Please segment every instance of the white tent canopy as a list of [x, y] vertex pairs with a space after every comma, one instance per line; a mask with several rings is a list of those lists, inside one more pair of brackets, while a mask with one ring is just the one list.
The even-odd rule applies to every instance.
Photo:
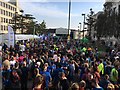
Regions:
[[20, 35], [15, 35], [15, 39], [18, 40], [25, 40], [34, 39], [38, 39], [40, 37], [36, 35], [30, 35], [18, 34]]
[[[35, 39], [39, 39], [40, 37], [36, 35], [32, 35], [20, 34], [16, 34], [15, 37], [16, 42], [17, 41], [22, 40], [26, 40]], [[8, 34], [4, 34], [0, 35], [0, 44], [3, 43], [8, 43]]]

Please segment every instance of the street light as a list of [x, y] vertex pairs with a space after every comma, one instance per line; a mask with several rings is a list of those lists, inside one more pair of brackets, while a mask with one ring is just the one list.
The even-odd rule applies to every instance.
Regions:
[[36, 30], [35, 29], [37, 28], [35, 28], [37, 21], [35, 21], [34, 28], [33, 34], [33, 38], [34, 38]]
[[90, 24], [89, 24], [90, 26], [89, 37], [91, 41], [91, 30], [93, 22], [93, 18], [92, 17], [94, 13], [92, 10], [92, 7], [90, 10], [90, 14], [89, 18]]
[[69, 10], [68, 23], [68, 43], [70, 40], [70, 21], [71, 17], [70, 19], [71, 9], [71, 0], [69, 0]]
[[23, 35], [23, 15], [24, 11], [22, 10], [19, 11], [23, 14], [19, 15], [21, 16], [21, 32]]
[[85, 22], [85, 14], [82, 14], [83, 17], [84, 15], [83, 27], [83, 37], [84, 39], [84, 34]]
[[78, 30], [79, 35], [79, 39], [80, 39], [80, 35], [81, 29], [81, 23], [79, 21], [79, 32]]
[[16, 41], [15, 34], [16, 36], [17, 24], [16, 26], [17, 22], [17, 16], [18, 12], [15, 12], [15, 26], [13, 30], [14, 30], [14, 46]]

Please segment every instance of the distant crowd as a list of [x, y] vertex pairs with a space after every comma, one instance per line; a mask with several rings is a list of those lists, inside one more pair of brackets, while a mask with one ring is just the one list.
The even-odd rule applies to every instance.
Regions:
[[99, 51], [97, 46], [93, 47], [87, 43], [85, 44], [78, 41], [72, 40], [69, 42], [66, 41], [61, 39], [57, 40], [57, 42], [54, 41], [53, 38], [48, 39], [44, 40], [33, 40], [22, 42], [17, 42], [13, 48], [12, 46], [8, 47], [5, 43], [2, 47], [2, 84], [3, 90], [120, 90], [120, 46], [119, 44], [108, 46], [107, 47], [105, 52], [101, 52]]

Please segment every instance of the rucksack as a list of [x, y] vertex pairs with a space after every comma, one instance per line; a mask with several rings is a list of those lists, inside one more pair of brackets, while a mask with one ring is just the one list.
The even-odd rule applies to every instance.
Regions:
[[18, 83], [20, 81], [20, 77], [17, 72], [16, 70], [12, 70], [12, 79], [13, 83]]

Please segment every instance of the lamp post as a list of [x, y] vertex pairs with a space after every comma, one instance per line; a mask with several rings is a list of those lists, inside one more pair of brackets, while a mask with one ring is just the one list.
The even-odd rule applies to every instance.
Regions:
[[79, 21], [79, 40], [80, 38], [81, 34], [80, 36], [81, 28], [81, 23]]
[[83, 27], [83, 37], [84, 39], [84, 34], [85, 22], [85, 14], [82, 14], [83, 17], [84, 15]]
[[69, 0], [69, 10], [68, 23], [68, 43], [70, 40], [70, 21], [71, 17], [70, 19], [71, 9], [71, 0]]
[[17, 22], [17, 16], [18, 12], [15, 12], [15, 20], [14, 33], [14, 46], [16, 41], [15, 34], [16, 36], [17, 24], [16, 26]]
[[18, 12], [15, 12], [15, 25], [14, 30], [14, 34], [16, 34], [16, 32], [17, 26], [16, 28], [17, 20], [17, 16]]
[[36, 30], [36, 25], [37, 21], [35, 21], [34, 28], [33, 34], [33, 38], [34, 38]]
[[79, 29], [80, 29], [78, 25], [78, 40], [79, 40], [80, 35], [79, 37], [80, 33], [79, 35], [80, 30]]
[[22, 13], [21, 18], [21, 32], [23, 35], [23, 15], [24, 11], [22, 10], [19, 11]]
[[92, 11], [92, 7], [90, 10], [90, 18], [89, 16], [90, 23], [90, 27], [89, 34], [89, 38], [91, 41], [91, 31], [93, 20], [92, 15], [93, 17], [94, 12]]

